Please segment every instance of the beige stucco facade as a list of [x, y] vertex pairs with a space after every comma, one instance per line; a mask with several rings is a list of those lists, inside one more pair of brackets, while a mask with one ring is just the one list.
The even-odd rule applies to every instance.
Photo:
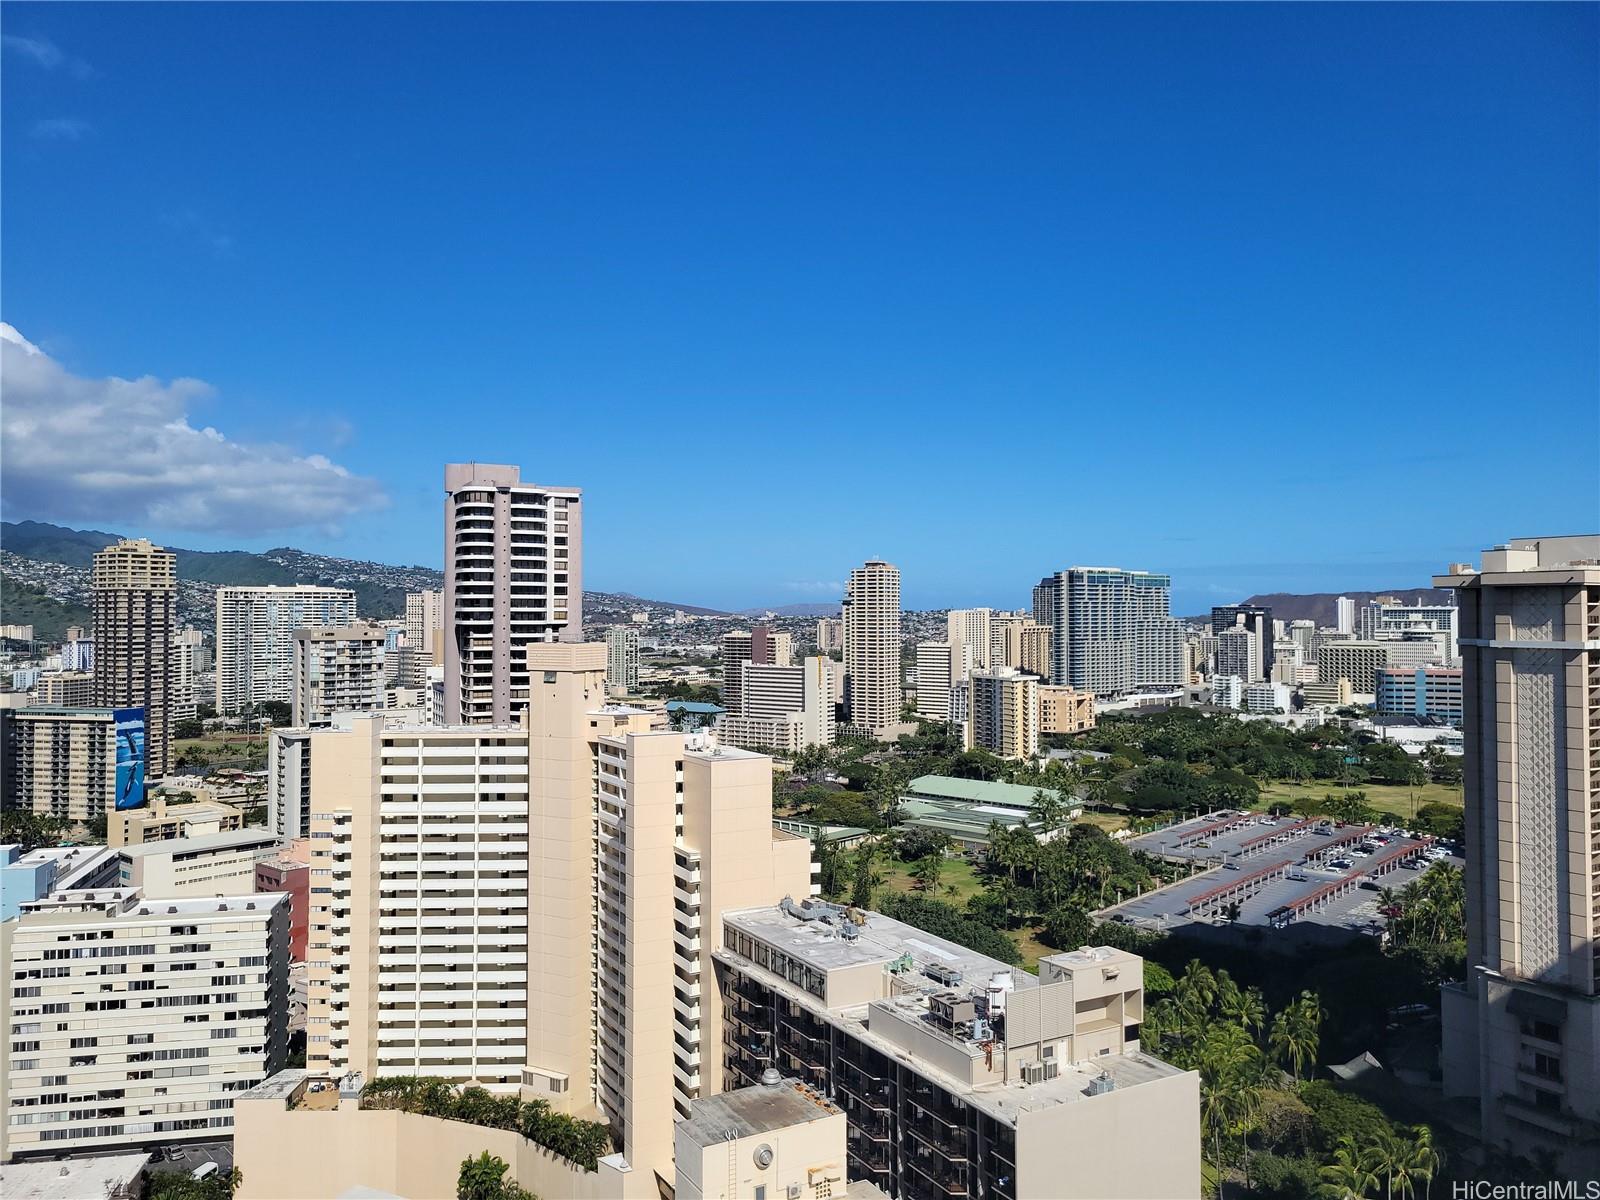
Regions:
[[671, 1180], [672, 1122], [698, 1095], [720, 1088], [720, 1003], [709, 979], [723, 910], [809, 893], [810, 842], [771, 828], [771, 759], [663, 728], [661, 715], [605, 703], [606, 647], [598, 642], [528, 645], [531, 699], [520, 725], [386, 728], [381, 718], [356, 718], [349, 729], [311, 731], [311, 898], [308, 937], [308, 1068], [333, 1075], [422, 1074], [543, 1100], [565, 1111], [606, 1120], [632, 1169]]
[[1044, 734], [1071, 734], [1095, 728], [1094, 694], [1064, 686], [1040, 685], [1037, 692], [1039, 708], [1039, 733]]
[[[203, 799], [185, 803], [170, 802], [157, 794], [144, 807], [108, 813], [108, 844], [117, 847], [177, 838], [205, 836], [244, 828], [244, 812], [240, 808], [218, 801]], [[199, 784], [190, 786], [199, 791]]]
[[360, 1109], [354, 1095], [340, 1098], [330, 1107], [314, 1107], [305, 1099], [303, 1072], [284, 1072], [262, 1087], [241, 1095], [234, 1104], [234, 1153], [243, 1177], [237, 1200], [326, 1200], [363, 1188], [411, 1200], [454, 1200], [461, 1161], [486, 1152], [509, 1164], [508, 1176], [544, 1200], [660, 1200], [653, 1178], [631, 1170], [615, 1156], [602, 1160], [597, 1171], [590, 1173], [513, 1132], [392, 1110]]
[[137, 707], [145, 709], [147, 779], [161, 779], [170, 767], [172, 711], [171, 636], [175, 625], [177, 582], [175, 555], [143, 539], [126, 539], [95, 553], [91, 574], [91, 605], [93, 614], [95, 705], [114, 708]]
[[971, 679], [971, 744], [1008, 759], [1022, 759], [1034, 757], [1039, 752], [1039, 679], [1008, 668], [1001, 668], [991, 671], [974, 673]]
[[1547, 1152], [1572, 1177], [1600, 1177], [1600, 927], [1600, 673], [1600, 535], [1518, 540], [1483, 552], [1480, 570], [1458, 563], [1433, 583], [1456, 589], [1463, 674], [1468, 979], [1444, 991], [1445, 1094], [1478, 1097], [1484, 1143], [1532, 1157]]
[[0, 796], [6, 806], [80, 822], [114, 813], [116, 736], [111, 708], [60, 708], [34, 707], [0, 710], [0, 747], [4, 760], [0, 767]]

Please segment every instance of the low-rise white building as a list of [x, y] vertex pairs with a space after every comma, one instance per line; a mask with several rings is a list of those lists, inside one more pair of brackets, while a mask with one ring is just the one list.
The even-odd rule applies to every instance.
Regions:
[[147, 899], [136, 890], [60, 891], [23, 905], [20, 917], [0, 924], [0, 969], [8, 989], [0, 1035], [0, 1088], [7, 1120], [0, 1128], [0, 1158], [88, 1153], [231, 1135], [233, 1097], [281, 1069], [286, 1053], [289, 896], [278, 892], [220, 899]]

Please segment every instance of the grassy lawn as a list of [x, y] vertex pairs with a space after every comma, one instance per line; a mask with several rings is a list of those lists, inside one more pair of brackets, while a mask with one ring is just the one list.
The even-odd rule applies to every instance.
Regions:
[[1030, 972], [1037, 973], [1038, 963], [1041, 957], [1059, 952], [1056, 949], [1041, 942], [1038, 936], [1039, 928], [1030, 926], [1024, 926], [1020, 929], [1008, 931], [1008, 935], [1016, 942], [1022, 957], [1023, 965]]
[[1094, 826], [1109, 834], [1128, 827], [1130, 823], [1129, 817], [1122, 814], [1103, 812], [1086, 812], [1077, 819], [1076, 823]]
[[260, 734], [249, 735], [243, 734], [211, 734], [204, 737], [189, 739], [174, 739], [172, 744], [175, 751], [191, 748], [204, 753], [223, 752], [238, 752], [252, 746], [265, 747], [266, 737]]
[[[968, 899], [983, 889], [983, 883], [977, 874], [974, 864], [958, 859], [946, 858], [941, 876], [938, 892], [929, 894], [929, 898], [941, 900], [959, 908], [964, 907]], [[889, 860], [883, 867], [884, 886], [898, 892], [922, 895], [911, 876], [914, 864], [898, 860]]]
[[[1424, 803], [1443, 803], [1459, 807], [1463, 803], [1460, 789], [1434, 783], [1428, 783], [1414, 787], [1394, 785], [1366, 784], [1357, 789], [1365, 792], [1368, 804], [1381, 811], [1408, 818]], [[1329, 794], [1340, 794], [1342, 789], [1334, 782], [1299, 783], [1264, 783], [1256, 809], [1265, 810], [1271, 803], [1279, 801], [1293, 802], [1307, 796], [1319, 798]]]

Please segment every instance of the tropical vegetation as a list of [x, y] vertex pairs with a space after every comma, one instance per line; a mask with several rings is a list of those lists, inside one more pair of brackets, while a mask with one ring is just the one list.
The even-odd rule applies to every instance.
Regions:
[[1270, 1013], [1260, 990], [1239, 985], [1226, 970], [1213, 970], [1195, 959], [1160, 1000], [1149, 1004], [1140, 1037], [1144, 1049], [1200, 1076], [1203, 1155], [1221, 1194], [1232, 1181], [1260, 1200], [1368, 1200], [1382, 1194], [1386, 1200], [1414, 1195], [1417, 1185], [1430, 1185], [1443, 1162], [1429, 1127], [1393, 1125], [1374, 1105], [1336, 1091], [1328, 1083], [1306, 1081], [1318, 1057], [1324, 1014], [1317, 995], [1305, 990], [1276, 1013]]
[[599, 1158], [611, 1151], [610, 1131], [603, 1123], [578, 1119], [552, 1110], [543, 1100], [521, 1101], [513, 1096], [497, 1096], [477, 1086], [458, 1087], [441, 1080], [414, 1076], [377, 1077], [366, 1084], [360, 1098], [361, 1108], [392, 1109], [498, 1129], [510, 1130], [591, 1172], [597, 1170]]
[[539, 1200], [534, 1194], [521, 1186], [513, 1179], [505, 1178], [510, 1167], [503, 1160], [485, 1150], [476, 1158], [463, 1159], [459, 1168], [456, 1193], [457, 1200]]
[[243, 1175], [239, 1168], [234, 1167], [227, 1171], [217, 1171], [203, 1179], [195, 1179], [189, 1171], [181, 1169], [155, 1171], [149, 1176], [146, 1200], [231, 1200], [243, 1182]]

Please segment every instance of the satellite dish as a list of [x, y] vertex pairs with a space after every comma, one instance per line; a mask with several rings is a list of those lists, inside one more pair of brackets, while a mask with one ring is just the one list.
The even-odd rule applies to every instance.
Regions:
[[764, 1170], [771, 1166], [774, 1159], [774, 1152], [770, 1145], [763, 1143], [755, 1151], [753, 1156], [756, 1166], [760, 1169]]

